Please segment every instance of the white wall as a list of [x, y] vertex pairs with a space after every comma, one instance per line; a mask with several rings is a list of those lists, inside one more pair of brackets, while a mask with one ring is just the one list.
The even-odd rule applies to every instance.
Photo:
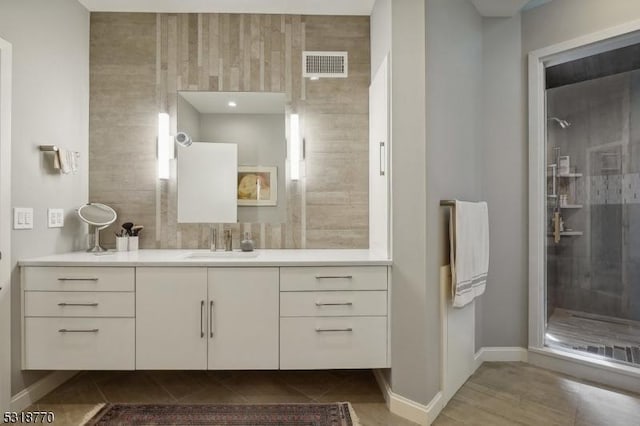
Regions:
[[[89, 13], [75, 0], [0, 1], [0, 36], [13, 44], [13, 83], [12, 206], [34, 207], [34, 230], [12, 231], [12, 261], [14, 265], [18, 259], [80, 249], [84, 246], [86, 227], [80, 224], [73, 210], [87, 201], [88, 191], [89, 37]], [[12, 283], [12, 389], [13, 395], [40, 377], [42, 373], [21, 373], [20, 299], [18, 269], [14, 268]], [[75, 175], [61, 175], [47, 168], [48, 159], [38, 149], [38, 144], [54, 144], [80, 152], [80, 171]], [[66, 213], [64, 229], [48, 229], [46, 225], [46, 207], [64, 208]]]

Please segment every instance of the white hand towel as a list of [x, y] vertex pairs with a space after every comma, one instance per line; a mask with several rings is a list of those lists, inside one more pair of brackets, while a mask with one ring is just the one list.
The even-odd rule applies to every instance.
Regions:
[[454, 210], [450, 222], [450, 240], [452, 280], [452, 298], [454, 307], [463, 307], [485, 291], [489, 262], [489, 236], [488, 207], [486, 202], [477, 203], [456, 201]]
[[71, 173], [72, 169], [71, 170], [70, 152], [65, 149], [61, 148], [58, 148], [57, 154], [60, 166], [61, 173], [66, 174], [67, 174]]

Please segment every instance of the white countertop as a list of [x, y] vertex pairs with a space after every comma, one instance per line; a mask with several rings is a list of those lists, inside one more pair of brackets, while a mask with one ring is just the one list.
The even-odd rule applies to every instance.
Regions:
[[246, 253], [235, 251], [231, 253], [220, 251], [213, 253], [208, 250], [175, 249], [171, 250], [157, 249], [142, 250], [127, 252], [118, 252], [112, 251], [98, 254], [83, 252], [74, 252], [21, 260], [17, 263], [21, 266], [151, 266], [345, 266], [368, 265], [392, 265], [392, 260], [367, 250], [311, 249], [290, 249], [286, 250], [266, 249], [259, 249], [253, 252]]

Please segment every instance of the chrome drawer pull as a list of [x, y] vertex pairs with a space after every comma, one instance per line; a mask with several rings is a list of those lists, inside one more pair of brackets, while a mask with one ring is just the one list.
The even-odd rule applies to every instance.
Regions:
[[58, 303], [58, 306], [64, 307], [69, 306], [76, 306], [85, 307], [83, 306], [90, 307], [96, 307], [100, 304], [98, 303], [69, 303], [61, 302], [63, 303]]
[[354, 277], [351, 275], [342, 275], [328, 276], [316, 275], [315, 279], [351, 279]]
[[212, 338], [214, 337], [214, 333], [213, 328], [214, 327], [213, 320], [213, 313], [214, 301], [210, 301], [209, 323], [210, 331], [210, 337]]
[[323, 332], [352, 332], [353, 330], [350, 326], [349, 328], [335, 329], [330, 329], [316, 328], [316, 332], [320, 333]]
[[354, 304], [351, 302], [333, 303], [315, 302], [315, 305], [319, 307], [324, 306], [351, 306]]
[[205, 302], [203, 299], [201, 302], [200, 321], [201, 330], [200, 328], [201, 339], [202, 337], [203, 339], [205, 334], [204, 331], [203, 319], [204, 317], [204, 310]]
[[61, 333], [95, 333], [99, 332], [99, 329], [59, 329], [58, 331]]
[[93, 277], [95, 278], [69, 277], [61, 277], [57, 279], [59, 280], [57, 281], [92, 281], [96, 282], [100, 279]]

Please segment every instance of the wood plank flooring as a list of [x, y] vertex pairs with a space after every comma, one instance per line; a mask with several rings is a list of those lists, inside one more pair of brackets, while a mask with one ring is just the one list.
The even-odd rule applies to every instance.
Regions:
[[[79, 425], [84, 417], [100, 404], [107, 402], [134, 403], [257, 403], [350, 401], [363, 426], [411, 426], [415, 424], [390, 413], [371, 371], [273, 371], [205, 372], [144, 371], [132, 372], [84, 372], [58, 388], [27, 410], [53, 410], [56, 415], [56, 425]], [[489, 426], [518, 425], [634, 426], [640, 424], [640, 396], [582, 381], [523, 363], [484, 363], [451, 400], [433, 424], [438, 425], [485, 425]]]
[[484, 363], [455, 395], [433, 424], [441, 426], [474, 425], [528, 425], [629, 426], [640, 425], [640, 396], [582, 381], [578, 379], [535, 367], [524, 363]]

